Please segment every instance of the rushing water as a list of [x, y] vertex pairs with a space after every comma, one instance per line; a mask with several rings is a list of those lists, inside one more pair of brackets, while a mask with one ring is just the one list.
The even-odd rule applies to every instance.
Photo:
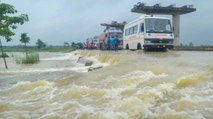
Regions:
[[[8, 58], [10, 70], [3, 70], [3, 61], [0, 62], [0, 118], [5, 119], [83, 119], [213, 119], [213, 52], [188, 52], [178, 51], [160, 52], [126, 51], [112, 52], [90, 51], [80, 51], [81, 53], [76, 52], [70, 53], [41, 53], [41, 63], [33, 65], [17, 65], [14, 58]], [[75, 63], [80, 55], [88, 58], [94, 62], [94, 66], [105, 66], [104, 68], [91, 72], [87, 72], [88, 67]]]

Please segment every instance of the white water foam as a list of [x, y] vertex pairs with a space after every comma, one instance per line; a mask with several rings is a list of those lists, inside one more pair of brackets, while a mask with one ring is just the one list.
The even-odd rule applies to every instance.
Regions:
[[39, 60], [44, 61], [54, 61], [67, 60], [77, 60], [79, 56], [79, 51], [73, 51], [75, 52], [61, 54], [57, 57], [49, 58], [42, 58]]
[[69, 62], [73, 63], [73, 66], [68, 67], [52, 68], [27, 68], [20, 70], [14, 70], [0, 71], [0, 75], [1, 73], [3, 74], [7, 74], [14, 73], [18, 74], [19, 73], [35, 73], [56, 72], [71, 71], [80, 72], [84, 73], [89, 71], [87, 70], [91, 67], [105, 67], [109, 65], [110, 64], [104, 63], [100, 63], [96, 57], [87, 57], [87, 59], [93, 62], [93, 65], [91, 66], [86, 66], [83, 64], [77, 63], [78, 58], [79, 60], [80, 55], [79, 51], [75, 51], [73, 52], [64, 54], [58, 57], [50, 58], [44, 58], [40, 60], [43, 61], [59, 61], [72, 60]]

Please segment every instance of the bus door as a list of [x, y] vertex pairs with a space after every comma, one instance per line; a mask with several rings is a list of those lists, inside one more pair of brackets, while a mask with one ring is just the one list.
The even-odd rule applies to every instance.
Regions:
[[141, 23], [139, 29], [139, 37], [141, 45], [142, 47], [144, 43], [145, 31], [145, 24], [143, 23]]

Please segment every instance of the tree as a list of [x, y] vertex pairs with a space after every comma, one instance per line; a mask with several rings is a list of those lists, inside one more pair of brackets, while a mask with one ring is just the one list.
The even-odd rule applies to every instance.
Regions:
[[4, 37], [7, 41], [8, 42], [12, 40], [11, 36], [15, 35], [15, 33], [11, 31], [17, 28], [17, 24], [21, 24], [19, 25], [25, 24], [23, 23], [29, 20], [28, 17], [28, 15], [24, 14], [23, 14], [19, 16], [14, 16], [10, 15], [13, 14], [17, 13], [17, 10], [15, 10], [14, 6], [8, 4], [2, 3], [0, 5], [0, 29], [1, 27], [0, 32], [0, 36]]
[[[14, 16], [13, 14], [16, 14], [18, 12], [15, 8], [14, 6], [4, 3], [1, 3], [0, 1], [0, 36], [6, 39], [7, 42], [11, 41], [13, 39], [11, 38], [14, 34], [15, 36], [15, 33], [11, 31], [17, 28], [17, 24], [21, 24], [19, 25], [25, 24], [23, 23], [29, 20], [28, 18], [28, 15], [24, 14], [22, 14], [18, 16]], [[2, 46], [1, 42], [1, 38], [0, 41], [0, 45], [2, 53], [2, 55], [3, 53], [4, 55]], [[3, 57], [4, 59], [6, 69], [7, 69], [7, 65], [6, 62], [5, 57]]]
[[192, 41], [191, 43], [190, 41], [189, 46], [192, 47], [193, 45]]
[[75, 48], [76, 46], [75, 42], [72, 42], [71, 45], [72, 48]]
[[82, 49], [83, 49], [83, 43], [79, 42], [76, 44], [77, 48]]
[[70, 46], [68, 42], [64, 42], [64, 47], [69, 47]]
[[39, 38], [36, 43], [36, 45], [38, 49], [45, 48], [46, 46], [46, 45], [43, 41], [42, 42]]
[[183, 47], [183, 43], [180, 43], [180, 47]]
[[21, 36], [20, 42], [24, 44], [25, 46], [26, 49], [26, 44], [29, 43], [30, 39], [31, 38], [27, 36], [27, 33], [22, 33]]

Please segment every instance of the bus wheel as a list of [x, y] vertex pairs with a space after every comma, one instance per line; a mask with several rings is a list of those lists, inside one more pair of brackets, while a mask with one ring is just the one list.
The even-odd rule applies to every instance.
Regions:
[[168, 50], [169, 49], [165, 48], [164, 47], [163, 52], [167, 52]]
[[149, 50], [148, 47], [144, 47], [144, 50], [147, 51]]
[[129, 49], [129, 45], [127, 43], [126, 48], [128, 51]]
[[141, 50], [142, 48], [140, 43], [138, 43], [137, 48], [137, 50]]

